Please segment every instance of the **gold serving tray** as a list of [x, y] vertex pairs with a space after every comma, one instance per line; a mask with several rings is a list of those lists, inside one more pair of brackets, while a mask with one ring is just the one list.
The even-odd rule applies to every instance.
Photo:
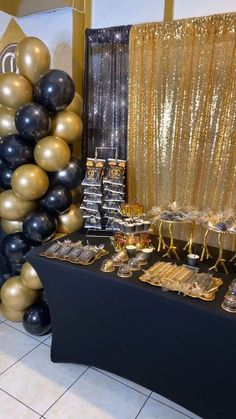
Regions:
[[[191, 292], [184, 292], [182, 288], [178, 288], [178, 283], [172, 285], [171, 287], [166, 284], [161, 282], [162, 279], [168, 278], [167, 274], [171, 279], [171, 273], [168, 274], [168, 269], [171, 271], [171, 268], [177, 267], [177, 265], [173, 265], [169, 263], [163, 262], [162, 263], [159, 262], [155, 264], [139, 277], [139, 280], [154, 286], [166, 288], [170, 291], [178, 292], [193, 298], [198, 298], [205, 301], [213, 301], [215, 298], [215, 294], [218, 290], [218, 289], [224, 282], [219, 278], [211, 277], [211, 280], [214, 280], [214, 284], [213, 288], [209, 291], [201, 294], [195, 294]], [[166, 272], [166, 277], [164, 273], [161, 279], [157, 279], [156, 277], [157, 273], [155, 275], [155, 270], [159, 267], [160, 269], [161, 263]], [[178, 271], [181, 272], [181, 270], [187, 274], [187, 271], [184, 271], [184, 268], [180, 266]], [[176, 274], [177, 269], [174, 273]]]
[[103, 249], [98, 252], [98, 253], [94, 255], [94, 257], [90, 262], [86, 262], [78, 261], [68, 258], [65, 256], [58, 256], [48, 255], [43, 252], [39, 254], [40, 256], [45, 257], [51, 259], [55, 259], [60, 260], [74, 264], [85, 266], [87, 266], [92, 265], [95, 261], [100, 259], [104, 256], [108, 254], [109, 252]]

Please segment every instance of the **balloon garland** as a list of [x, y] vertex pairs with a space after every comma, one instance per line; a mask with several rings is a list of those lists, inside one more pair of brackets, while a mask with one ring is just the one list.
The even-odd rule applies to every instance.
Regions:
[[40, 301], [40, 291], [43, 286], [35, 270], [25, 259], [25, 254], [33, 247], [47, 241], [75, 231], [83, 226], [82, 212], [79, 207], [81, 196], [82, 167], [80, 161], [71, 155], [72, 144], [80, 139], [83, 129], [82, 117], [83, 105], [81, 97], [75, 90], [73, 81], [67, 73], [61, 70], [50, 70], [51, 57], [47, 46], [39, 39], [32, 37], [25, 37], [17, 46], [15, 56], [20, 74], [6, 73], [0, 75], [0, 189], [0, 208], [1, 228], [6, 234], [2, 242], [1, 249], [12, 276], [5, 281], [1, 288], [1, 298], [0, 311], [7, 320], [22, 321], [26, 330], [35, 335], [45, 334], [50, 328], [50, 316], [45, 301]]

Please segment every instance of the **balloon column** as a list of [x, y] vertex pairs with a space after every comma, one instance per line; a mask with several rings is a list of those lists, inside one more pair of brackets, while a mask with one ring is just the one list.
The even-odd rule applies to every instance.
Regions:
[[[81, 195], [80, 186], [82, 178], [82, 166], [79, 160], [71, 156], [71, 149], [74, 142], [80, 140], [83, 128], [81, 117], [83, 105], [81, 97], [75, 91], [73, 80], [65, 71], [55, 69], [50, 70], [50, 54], [46, 45], [39, 39], [32, 37], [25, 37], [17, 46], [15, 56], [20, 74], [6, 73], [0, 75], [0, 189], [0, 208], [1, 228], [6, 234], [1, 245], [1, 251], [6, 259], [9, 272], [12, 276], [2, 285], [0, 310], [7, 319], [21, 322], [25, 310], [37, 301], [42, 284], [35, 271], [25, 260], [25, 255], [32, 247], [57, 237], [59, 233], [70, 233], [81, 228], [83, 224], [82, 212], [79, 207]], [[49, 326], [47, 310], [37, 304], [35, 309], [38, 317], [38, 323], [46, 330]], [[32, 310], [29, 309], [25, 318], [25, 323], [31, 331]], [[44, 320], [40, 323], [40, 315]]]

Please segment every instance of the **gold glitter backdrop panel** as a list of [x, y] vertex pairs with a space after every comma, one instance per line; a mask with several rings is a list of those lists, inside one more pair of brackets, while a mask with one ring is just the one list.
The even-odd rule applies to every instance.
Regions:
[[156, 23], [133, 26], [130, 33], [129, 120], [128, 176], [129, 200], [143, 202], [147, 210], [154, 205], [159, 206], [175, 201], [180, 205], [193, 205], [200, 209], [222, 210], [235, 207], [236, 199], [236, 76], [236, 14], [226, 14], [201, 18], [182, 20], [166, 23]]

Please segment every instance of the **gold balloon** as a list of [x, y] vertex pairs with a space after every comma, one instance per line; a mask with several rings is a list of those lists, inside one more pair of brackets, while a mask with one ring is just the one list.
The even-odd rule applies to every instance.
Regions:
[[39, 290], [43, 288], [43, 286], [37, 273], [31, 264], [27, 262], [25, 262], [22, 267], [21, 270], [20, 277], [23, 284], [27, 287], [34, 290]]
[[83, 113], [83, 100], [81, 96], [80, 96], [76, 91], [73, 99], [69, 106], [65, 109], [72, 112], [74, 112], [80, 116], [81, 117]]
[[1, 299], [4, 304], [14, 310], [18, 310], [19, 311], [24, 310], [28, 307], [34, 303], [39, 295], [37, 291], [30, 289], [23, 284], [20, 280], [20, 276], [13, 276], [6, 280], [3, 285], [1, 289]]
[[23, 316], [24, 314], [24, 310], [20, 311], [12, 309], [11, 308], [6, 306], [5, 304], [1, 303], [0, 306], [0, 311], [3, 316], [6, 319], [14, 322], [18, 322], [22, 321]]
[[40, 140], [37, 144], [34, 150], [34, 155], [36, 162], [39, 166], [45, 170], [50, 172], [59, 171], [63, 169], [68, 165], [70, 158], [70, 150], [68, 144], [62, 139], [58, 137], [53, 136], [49, 136]]
[[25, 201], [20, 198], [11, 190], [7, 190], [0, 193], [0, 217], [7, 220], [15, 221], [23, 219], [24, 217], [37, 208], [37, 203], [33, 201]]
[[70, 207], [69, 211], [63, 214], [59, 215], [58, 220], [58, 224], [57, 231], [60, 232], [68, 234], [72, 233], [82, 228], [84, 224], [83, 213], [83, 212], [77, 205], [73, 204]]
[[22, 199], [27, 200], [35, 200], [39, 198], [44, 195], [48, 188], [49, 184], [49, 180], [46, 172], [36, 165], [32, 164], [24, 164], [26, 165], [19, 166], [13, 173], [11, 181], [12, 188], [15, 194]]
[[51, 240], [51, 241], [56, 240], [60, 238], [65, 236], [67, 234], [63, 233], [56, 233], [55, 235]]
[[0, 76], [0, 101], [1, 105], [10, 108], [18, 108], [32, 101], [32, 87], [28, 80], [27, 80], [22, 76], [15, 73], [2, 73]]
[[2, 217], [1, 222], [1, 227], [4, 232], [8, 234], [19, 232], [22, 232], [23, 222], [24, 221], [18, 220], [11, 220], [3, 219]]
[[50, 67], [51, 60], [50, 53], [47, 47], [40, 39], [33, 37], [24, 37], [19, 43], [15, 51], [16, 63], [20, 71], [32, 84], [36, 83], [41, 75], [47, 71]]
[[80, 139], [81, 135], [83, 131], [83, 124], [81, 119], [76, 113], [66, 110], [63, 111], [58, 113], [56, 117], [52, 120], [52, 129], [51, 131], [52, 135], [57, 136], [63, 139], [69, 144], [70, 144], [76, 140]]
[[16, 133], [17, 131], [15, 125], [15, 112], [14, 110], [3, 107], [0, 107], [0, 137], [2, 137], [6, 135]]
[[72, 199], [72, 203], [81, 203], [82, 201], [83, 194], [81, 185], [76, 187], [70, 190], [71, 191]]

